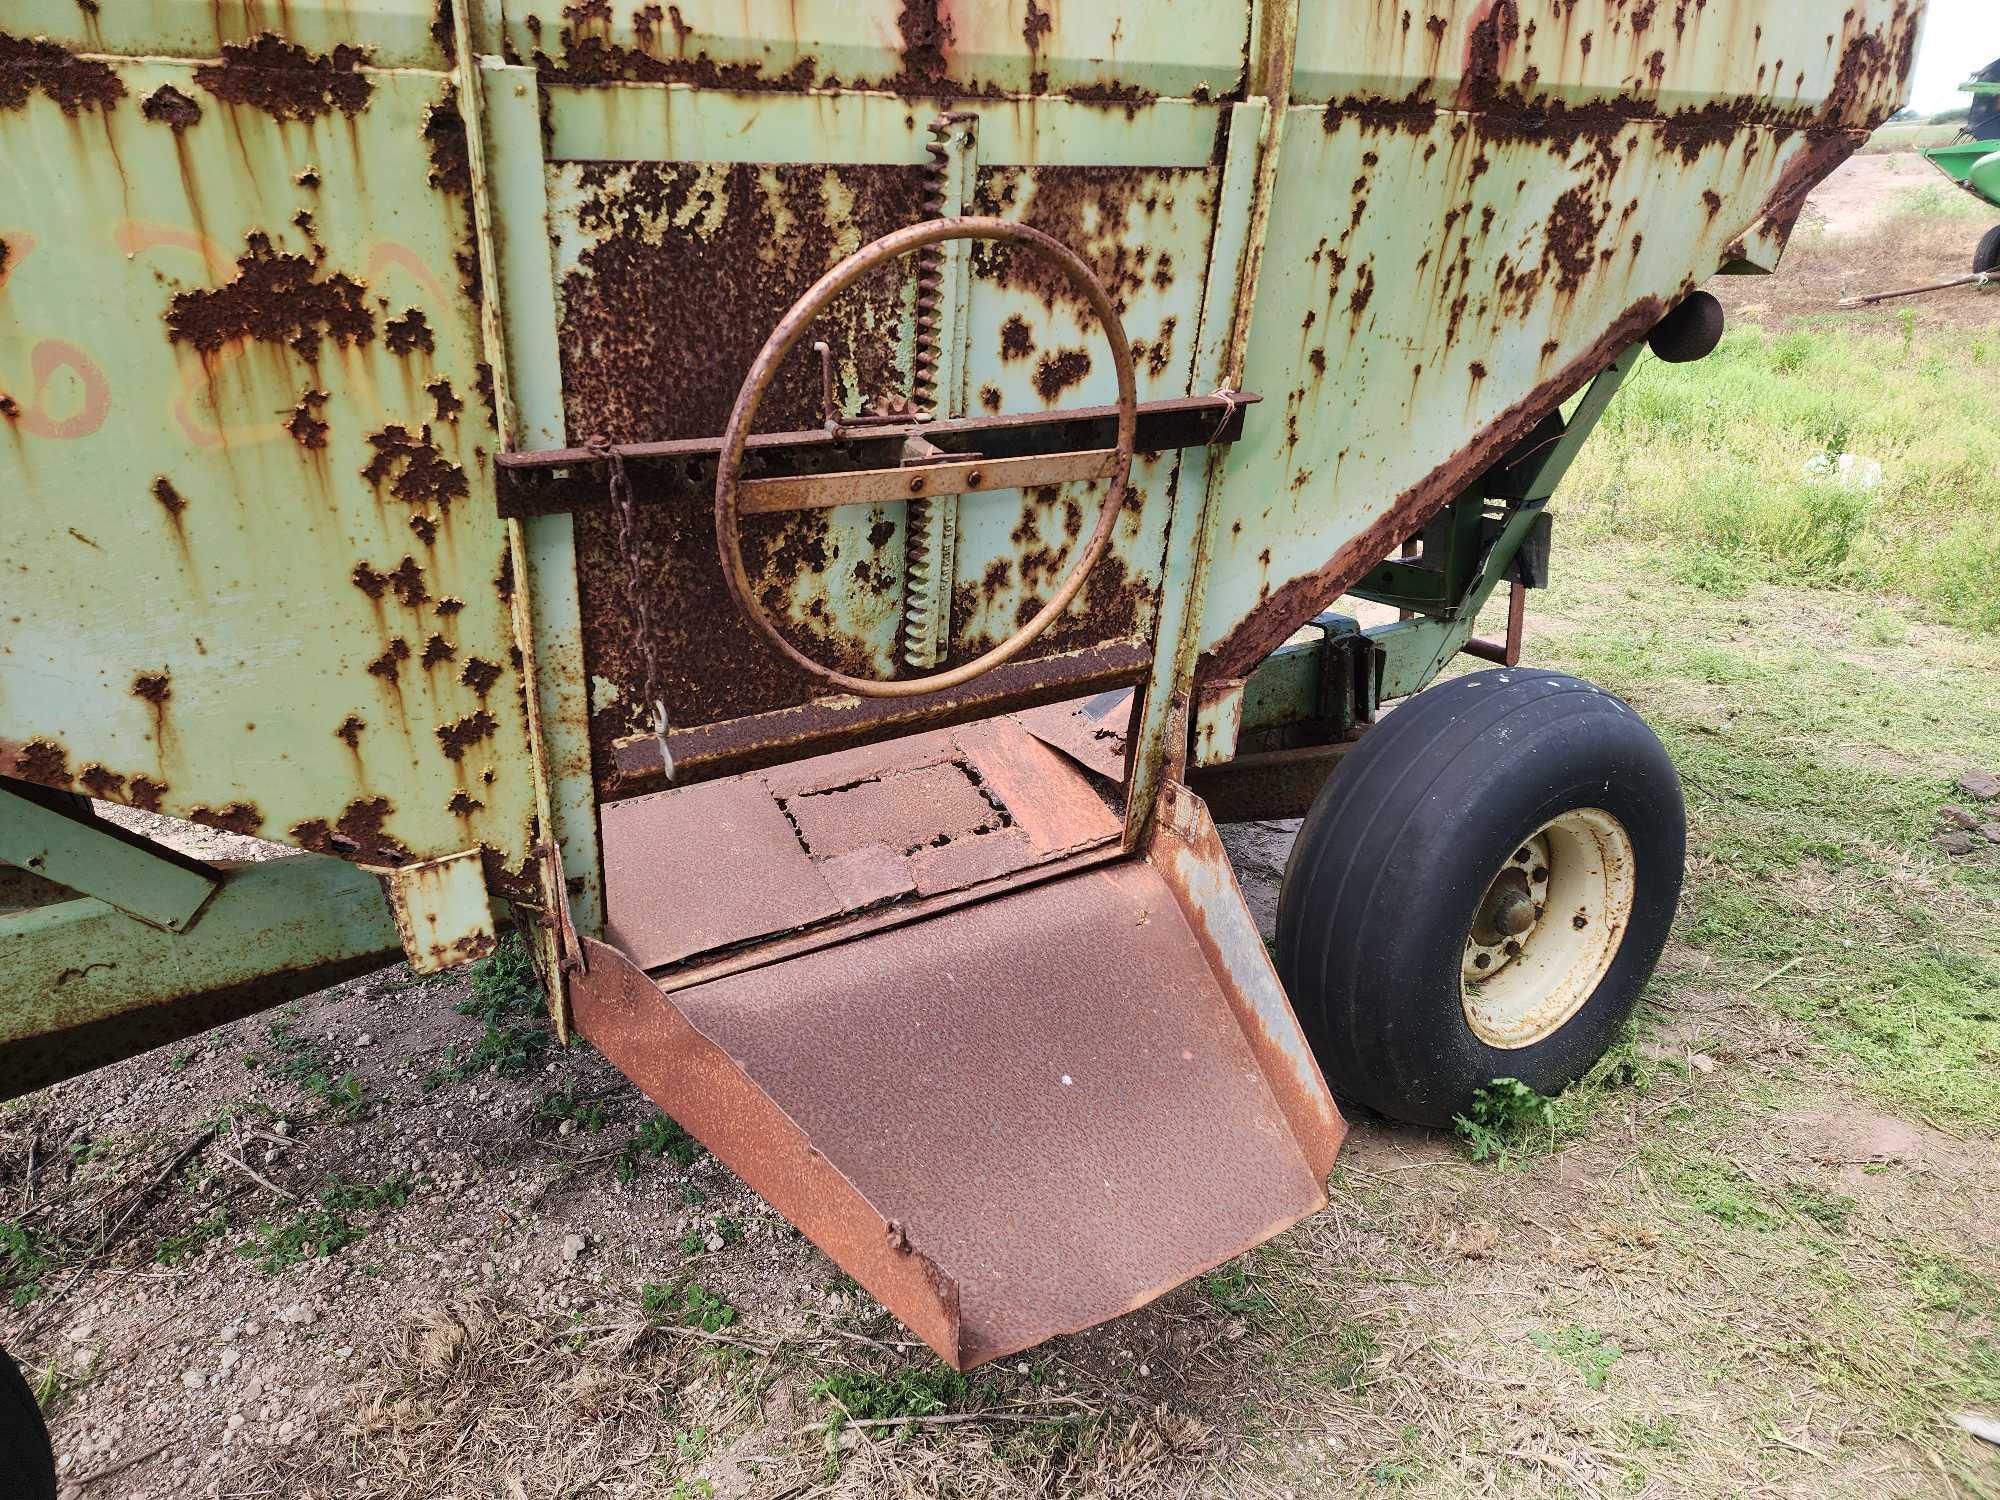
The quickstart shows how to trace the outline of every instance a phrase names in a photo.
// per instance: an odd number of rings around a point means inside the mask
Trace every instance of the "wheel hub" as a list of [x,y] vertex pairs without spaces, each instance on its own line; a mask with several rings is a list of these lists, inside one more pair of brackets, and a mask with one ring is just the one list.
[[1488,884],[1466,936],[1461,965],[1461,998],[1469,1025],[1486,1044],[1505,1050],[1529,1046],[1547,1038],[1574,1017],[1609,969],[1629,921],[1635,882],[1631,840],[1615,817],[1598,809],[1579,809],[1556,817],[1520,844]]

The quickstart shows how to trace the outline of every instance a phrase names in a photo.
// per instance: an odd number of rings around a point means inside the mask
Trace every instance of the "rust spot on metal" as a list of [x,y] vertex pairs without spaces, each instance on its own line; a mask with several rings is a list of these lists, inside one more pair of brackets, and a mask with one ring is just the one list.
[[451,502],[469,494],[464,470],[444,457],[432,440],[431,428],[426,423],[417,435],[400,425],[392,425],[367,437],[376,454],[361,471],[362,477],[378,490],[386,482],[395,498],[411,504],[428,504],[448,512]]
[[460,760],[471,745],[492,737],[498,729],[497,721],[483,708],[455,722],[438,726],[435,731],[446,758],[455,761]]
[[53,740],[43,738],[30,741],[14,749],[11,774],[16,778],[58,788],[68,788],[72,779],[64,747]]
[[197,102],[170,84],[163,84],[141,102],[141,113],[147,120],[168,125],[177,134],[199,123],[202,111]]
[[[668,57],[646,48],[626,48],[611,42],[612,10],[610,0],[575,0],[563,8],[557,60],[537,45],[532,61],[545,83],[580,85],[620,82],[684,83],[701,88],[757,91],[806,89],[814,83],[815,65],[811,58],[802,58],[782,74],[765,74],[762,61],[718,62],[704,51],[688,56],[685,49],[692,29],[675,20],[675,53]],[[641,42],[654,42],[658,32],[640,28]],[[657,24],[658,10],[654,6],[651,19]]]
[[998,387],[991,384],[982,386],[979,395],[982,406],[990,413],[998,413],[1002,405],[1002,394]]
[[438,634],[434,634],[428,639],[420,658],[420,665],[427,669],[454,658],[457,647]]
[[1606,212],[1595,201],[1589,187],[1580,185],[1568,190],[1558,198],[1550,214],[1545,230],[1544,268],[1555,270],[1559,291],[1574,294],[1597,262],[1597,239],[1605,226]]
[[113,68],[103,62],[76,57],[60,45],[44,39],[22,39],[0,31],[0,111],[24,107],[31,94],[40,93],[73,119],[86,109],[107,113],[127,94],[125,85]]
[[309,449],[322,449],[326,447],[330,425],[317,414],[329,399],[327,391],[308,388],[304,391],[284,424],[287,430],[302,447]]
[[1000,352],[1003,360],[1026,358],[1034,353],[1035,343],[1032,332],[1025,319],[1017,315],[1012,315],[1002,324]]
[[385,347],[394,355],[406,355],[415,351],[426,353],[434,352],[435,344],[433,333],[421,308],[411,307],[400,317],[386,323],[383,330]]
[[125,795],[126,778],[96,763],[90,763],[84,767],[77,780],[91,796],[109,800],[119,800]]
[[170,520],[178,527],[180,518],[189,503],[178,492],[166,476],[155,477],[150,492],[166,512]]
[[382,654],[368,665],[368,672],[392,683],[398,680],[400,664],[411,656],[411,651],[405,639],[398,637],[392,639]]
[[437,521],[425,512],[418,511],[411,514],[409,523],[413,532],[426,547],[434,544],[438,531]]
[[150,703],[157,709],[163,707],[172,697],[170,674],[163,672],[141,674],[134,679],[131,689],[132,694]]
[[1063,391],[1083,380],[1090,370],[1091,362],[1088,352],[1080,348],[1044,356],[1038,363],[1034,380],[1036,390],[1045,402],[1054,403]]
[[447,811],[456,816],[467,817],[482,809],[485,804],[481,801],[472,797],[464,789],[456,790],[447,805]]
[[456,422],[464,404],[447,377],[440,376],[425,386],[426,392],[432,397],[436,421],[441,422]]
[[385,824],[394,809],[386,797],[352,800],[337,822],[330,825],[323,819],[306,820],[290,828],[290,839],[308,851],[391,864],[400,863],[410,858],[407,848],[385,832]]
[[478,696],[484,698],[502,674],[502,669],[495,664],[475,656],[468,659],[460,675],[460,681]]
[[427,112],[423,134],[431,165],[428,174],[429,185],[451,194],[469,194],[471,189],[470,160],[463,119],[457,105],[456,88],[448,86],[439,103]]
[[334,732],[336,737],[342,741],[351,749],[357,748],[360,735],[367,727],[365,722],[357,716],[349,715]]
[[352,118],[366,106],[375,85],[360,69],[368,61],[367,49],[342,43],[326,55],[317,55],[268,31],[246,42],[226,43],[221,47],[221,63],[196,68],[195,82],[226,104],[250,106],[279,121],[311,122],[336,110]]
[[177,292],[165,313],[170,337],[209,355],[240,339],[288,345],[309,361],[316,358],[322,338],[329,337],[341,346],[366,345],[375,335],[374,319],[365,304],[363,287],[341,272],[319,279],[317,265],[304,256],[276,251],[266,233],[251,232],[234,278],[218,288]]
[[197,807],[191,810],[188,815],[191,821],[228,832],[243,835],[255,835],[262,827],[264,820],[262,813],[252,804],[237,801],[219,808]]
[[436,601],[433,607],[433,613],[442,616],[449,616],[454,615],[464,608],[463,600],[453,597],[442,597]]
[[162,807],[164,795],[169,789],[168,785],[143,775],[134,775],[130,782],[129,805],[142,810],[156,812]]

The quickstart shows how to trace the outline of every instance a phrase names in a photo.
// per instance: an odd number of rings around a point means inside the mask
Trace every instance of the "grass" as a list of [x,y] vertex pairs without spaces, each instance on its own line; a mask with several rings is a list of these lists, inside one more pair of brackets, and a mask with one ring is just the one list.
[[[1773,333],[1753,325],[1734,328],[1709,360],[1683,366],[1646,359],[1613,406],[1570,475],[1561,503],[1567,540],[1589,544],[1609,537],[1665,539],[1673,544],[1670,566],[1677,581],[1730,598],[1761,582],[1784,581],[1906,597],[1922,617],[1989,632],[2000,628],[2000,429],[1985,414],[1985,395],[2000,375],[2000,331],[1944,333],[1926,329],[1901,338],[1831,327]],[[1812,470],[1816,459],[1848,452],[1882,465],[1881,486],[1864,491]]]
[[328,1176],[310,1202],[300,1205],[289,1218],[279,1222],[258,1222],[248,1240],[238,1247],[239,1253],[252,1260],[259,1271],[272,1276],[311,1259],[326,1258],[363,1238],[368,1231],[352,1217],[358,1213],[377,1213],[407,1204],[415,1184],[406,1174],[398,1173],[374,1185]]
[[657,1321],[682,1324],[713,1334],[731,1325],[736,1319],[736,1309],[722,1296],[698,1282],[687,1280],[664,1284],[647,1282],[641,1285],[640,1305],[642,1313]]

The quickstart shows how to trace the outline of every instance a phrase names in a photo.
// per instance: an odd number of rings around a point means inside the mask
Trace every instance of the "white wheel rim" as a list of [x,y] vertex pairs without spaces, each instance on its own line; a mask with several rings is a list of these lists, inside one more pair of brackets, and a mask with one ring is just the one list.
[[[1469,1026],[1486,1045],[1511,1051],[1546,1040],[1573,1018],[1599,986],[1617,953],[1630,920],[1635,888],[1633,844],[1620,821],[1601,809],[1578,809],[1556,816],[1517,846],[1490,882],[1464,946],[1461,964],[1461,1000]],[[1496,912],[1507,925],[1489,924]]]

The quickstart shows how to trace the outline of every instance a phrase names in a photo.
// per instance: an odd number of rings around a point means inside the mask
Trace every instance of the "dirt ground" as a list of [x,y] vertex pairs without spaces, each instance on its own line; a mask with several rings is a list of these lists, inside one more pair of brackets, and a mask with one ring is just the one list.
[[[1501,1160],[1476,1161],[1457,1138],[1357,1118],[1324,1212],[1248,1258],[1127,1317],[959,1380],[587,1047],[558,1052],[521,1016],[478,1007],[471,979],[387,971],[21,1100],[0,1111],[0,1266],[16,1290],[0,1328],[50,1409],[67,1498],[755,1497],[1002,1495],[2000,1496],[2000,1456],[1952,1421],[2000,1407],[2000,1133],[1914,1076],[1935,1065],[1989,1088],[2000,1058],[1991,952],[2000,929],[2000,853],[1949,859],[1908,819],[1842,843],[1843,806],[1894,780],[1930,815],[1968,765],[2000,763],[2000,645],[1920,622],[1887,635],[1850,601],[1776,588],[1725,601],[1672,584],[1639,552],[1571,558],[1532,618],[1529,657],[1606,681],[1663,728],[1688,780],[1694,845],[1687,910],[1634,1036],[1584,1091]],[[1862,959],[1930,964],[1971,963],[1970,1056],[1876,1067],[1815,1006],[1866,992],[1872,1025],[1919,1005],[1923,990],[1865,987]],[[1226,830],[1247,899],[1268,932],[1294,824]],[[1869,181],[1900,183],[1897,158],[1863,158],[1822,199],[1828,227],[1867,233]],[[1762,282],[1764,317],[1812,298],[1783,276]],[[1824,683],[1778,718],[1764,705],[1809,672]],[[1780,916],[1736,922],[1736,902],[1770,895]],[[1767,678],[1731,679],[1727,661],[1756,663]],[[1791,863],[1761,861],[1804,838]]]

